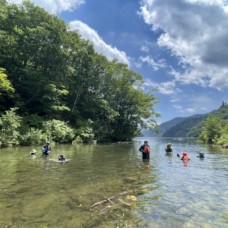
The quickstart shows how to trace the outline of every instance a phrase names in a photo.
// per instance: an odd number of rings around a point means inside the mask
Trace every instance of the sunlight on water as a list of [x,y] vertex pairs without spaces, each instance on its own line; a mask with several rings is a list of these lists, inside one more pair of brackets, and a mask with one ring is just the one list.
[[[219,148],[198,145],[194,140],[155,138],[149,138],[149,143],[151,147],[151,160],[143,162],[138,150],[144,139],[136,138],[134,144],[84,145],[71,146],[67,145],[54,147],[49,159],[38,156],[34,158],[27,155],[32,148],[25,147],[13,149],[0,149],[0,158],[2,162],[0,169],[1,182],[0,187],[0,227],[123,227],[228,227],[228,221],[228,167],[228,152]],[[99,206],[91,208],[94,203],[119,194],[125,191],[127,193]],[[191,159],[186,165],[176,156],[180,153],[187,150]],[[166,156],[164,150],[166,143],[171,141],[174,152],[172,156]],[[55,161],[60,153],[65,155],[69,162],[59,163]],[[198,152],[205,152],[205,160],[200,160],[197,156]]]

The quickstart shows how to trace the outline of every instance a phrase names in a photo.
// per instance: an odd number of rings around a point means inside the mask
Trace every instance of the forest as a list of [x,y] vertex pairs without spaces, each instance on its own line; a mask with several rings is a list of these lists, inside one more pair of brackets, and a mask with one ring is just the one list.
[[55,15],[50,14],[28,1],[24,1],[21,5],[9,3],[5,0],[0,0],[0,108],[0,147],[19,145],[29,145],[40,144],[48,140],[60,143],[83,142],[91,142],[95,140],[99,142],[122,141],[127,141],[138,135],[141,129],[154,124],[153,118],[158,116],[154,109],[154,105],[158,102],[152,92],[145,93],[141,89],[143,82],[142,76],[130,70],[128,66],[115,60],[109,61],[103,56],[95,52],[92,44],[85,40],[76,32],[69,29],[66,23]]

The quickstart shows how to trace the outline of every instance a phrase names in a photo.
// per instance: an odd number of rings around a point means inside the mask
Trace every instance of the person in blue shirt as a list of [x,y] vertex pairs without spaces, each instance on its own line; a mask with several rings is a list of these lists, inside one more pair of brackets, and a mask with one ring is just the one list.
[[50,142],[47,142],[46,145],[45,144],[42,148],[42,156],[48,156],[51,150]]

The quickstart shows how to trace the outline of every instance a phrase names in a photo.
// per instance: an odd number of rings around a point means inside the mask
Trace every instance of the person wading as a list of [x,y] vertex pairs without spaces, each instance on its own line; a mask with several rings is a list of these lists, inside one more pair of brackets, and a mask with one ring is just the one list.
[[144,141],[144,143],[139,149],[139,150],[142,154],[142,158],[145,159],[149,159],[150,157],[150,146],[148,145],[148,141]]

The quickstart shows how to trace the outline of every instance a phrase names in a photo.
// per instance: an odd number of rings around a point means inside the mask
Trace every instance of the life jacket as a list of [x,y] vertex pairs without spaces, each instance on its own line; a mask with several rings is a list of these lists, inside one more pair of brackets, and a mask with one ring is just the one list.
[[182,156],[183,154],[183,156],[182,160],[186,161],[190,160],[187,153],[185,152],[183,152]]
[[150,154],[150,147],[148,146],[144,146],[144,153],[146,153]]

